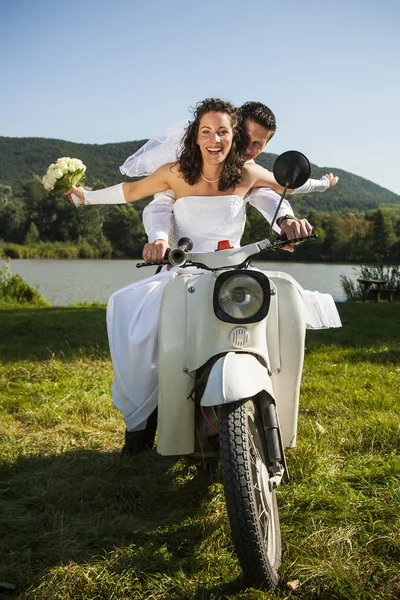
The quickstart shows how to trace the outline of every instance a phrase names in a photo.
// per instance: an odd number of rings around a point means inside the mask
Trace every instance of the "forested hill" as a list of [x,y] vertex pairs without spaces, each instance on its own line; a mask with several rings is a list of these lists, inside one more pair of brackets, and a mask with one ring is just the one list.
[[[306,213],[310,208],[319,211],[339,212],[346,209],[358,210],[362,212],[376,208],[382,204],[395,204],[400,206],[400,196],[364,178],[333,166],[326,166],[320,167],[312,163],[311,177],[317,179],[328,172],[332,172],[339,177],[339,184],[327,193],[317,193],[298,196],[294,196],[291,201],[297,212]],[[257,162],[271,171],[277,155],[269,153],[264,153],[259,156]]]
[[[24,185],[36,175],[42,177],[50,163],[62,156],[78,157],[87,165],[87,185],[100,182],[108,186],[127,179],[120,174],[119,167],[128,156],[137,150],[146,140],[105,144],[83,144],[54,139],[38,138],[16,138],[0,137],[0,184],[12,186],[14,195],[21,193]],[[325,173],[331,171],[340,176],[340,184],[326,194],[310,194],[296,197],[293,201],[297,213],[303,213],[312,208],[318,211],[341,211],[347,209],[365,211],[375,208],[382,204],[400,205],[400,196],[363,178],[332,166],[320,167],[312,164],[312,177],[318,178]],[[258,162],[270,170],[277,155],[264,152],[259,158]]]
[[20,192],[24,184],[35,175],[43,176],[48,166],[58,158],[64,156],[80,158],[87,167],[87,181],[88,185],[97,180],[103,181],[108,186],[119,182],[124,179],[118,168],[129,155],[133,153],[143,145],[146,140],[98,145],[99,144],[84,144],[55,139],[39,138],[18,138],[0,137],[0,159],[1,163],[0,184],[11,185],[15,193]]

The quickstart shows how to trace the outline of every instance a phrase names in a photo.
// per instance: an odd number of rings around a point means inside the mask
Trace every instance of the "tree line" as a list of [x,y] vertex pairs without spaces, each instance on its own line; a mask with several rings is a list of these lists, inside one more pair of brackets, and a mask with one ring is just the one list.
[[[11,186],[0,184],[0,251],[3,256],[17,257],[118,258],[138,258],[146,239],[140,215],[150,198],[131,205],[98,206],[76,209],[63,196],[53,197],[45,191],[38,177],[34,177],[23,185],[22,192],[14,194]],[[365,212],[347,209],[336,211],[318,211],[303,204],[300,197],[294,202],[297,215],[305,217],[312,223],[318,236],[317,240],[297,246],[295,253],[279,252],[279,260],[396,264],[400,264],[400,213],[398,205],[383,205]],[[249,243],[270,236],[269,227],[263,216],[250,205],[242,244]],[[97,180],[92,184],[93,189],[105,187],[105,182]]]

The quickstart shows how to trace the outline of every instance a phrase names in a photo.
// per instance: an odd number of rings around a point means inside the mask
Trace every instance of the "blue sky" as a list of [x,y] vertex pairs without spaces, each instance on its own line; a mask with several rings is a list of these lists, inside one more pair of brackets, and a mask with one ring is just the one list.
[[0,115],[0,135],[44,137],[99,144],[147,138],[174,122],[191,116],[187,109],[206,97],[217,96],[239,104],[247,100],[257,100],[269,105],[277,117],[278,131],[266,149],[275,154],[294,148],[303,152],[317,165],[344,169],[367,178],[400,194],[400,67],[400,2],[396,0],[337,0],[330,2],[323,0],[219,0],[82,0],[78,3],[57,3],[46,0],[0,0],[0,72],[1,76]]

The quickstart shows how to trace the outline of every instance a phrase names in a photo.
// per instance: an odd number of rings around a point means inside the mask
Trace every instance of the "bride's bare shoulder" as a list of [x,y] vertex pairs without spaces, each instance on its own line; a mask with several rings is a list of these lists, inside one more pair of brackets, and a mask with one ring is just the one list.
[[159,167],[149,178],[159,181],[167,182],[169,187],[173,186],[174,182],[181,178],[181,174],[179,168],[179,163],[175,162],[169,162]]
[[175,162],[168,162],[157,168],[156,172],[162,173],[165,172],[178,172],[179,170],[179,163]]
[[249,161],[245,163],[244,168],[250,173],[255,173],[260,176],[260,173],[271,173],[267,169],[258,164],[253,161]]
[[160,167],[163,171],[169,178],[170,179],[182,179],[182,174],[180,170],[180,167],[179,162],[169,162]]
[[250,161],[244,164],[244,172],[245,178],[249,180],[250,181],[255,181],[259,179],[262,175],[266,173],[266,169],[257,164],[253,161]]

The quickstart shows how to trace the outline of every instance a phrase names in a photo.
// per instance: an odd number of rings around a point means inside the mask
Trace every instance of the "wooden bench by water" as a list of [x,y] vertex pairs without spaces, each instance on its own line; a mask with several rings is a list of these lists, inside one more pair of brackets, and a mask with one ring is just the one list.
[[363,294],[362,301],[366,302],[368,295],[372,296],[375,302],[379,302],[382,299],[386,299],[391,303],[393,299],[393,295],[397,289],[389,288],[387,286],[388,281],[383,279],[358,279],[358,281],[363,287]]

